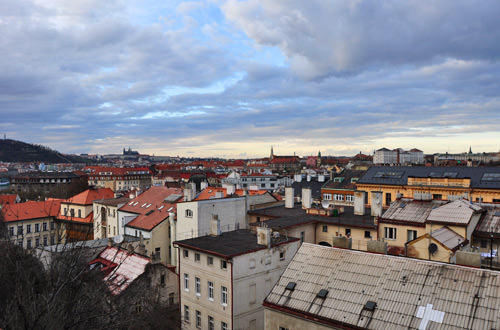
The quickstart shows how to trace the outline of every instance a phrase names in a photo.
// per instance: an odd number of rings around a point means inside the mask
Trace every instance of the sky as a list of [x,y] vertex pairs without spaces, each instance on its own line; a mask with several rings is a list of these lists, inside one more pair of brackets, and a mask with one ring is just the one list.
[[237,158],[268,157],[272,145],[276,155],[337,155],[371,154],[378,148],[419,148],[426,153],[445,152],[499,152],[500,146],[500,1],[427,0],[307,0],[208,0],[204,1],[138,0],[0,0],[0,132],[8,138],[44,145],[64,153],[109,154],[129,147],[145,154]]

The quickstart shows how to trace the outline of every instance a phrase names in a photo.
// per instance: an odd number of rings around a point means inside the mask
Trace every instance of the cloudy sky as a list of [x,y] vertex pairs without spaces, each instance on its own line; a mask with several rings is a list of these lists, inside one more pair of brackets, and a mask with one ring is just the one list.
[[312,155],[321,150],[323,155],[352,155],[359,152],[370,153],[381,147],[419,148],[426,152],[464,152],[471,146],[474,152],[499,151],[500,145],[500,1],[325,0],[210,0],[202,1],[140,0],[0,0],[0,132],[9,138],[45,145],[65,153],[119,153],[128,146],[143,153],[166,155],[240,157],[266,157],[272,144],[276,154]]

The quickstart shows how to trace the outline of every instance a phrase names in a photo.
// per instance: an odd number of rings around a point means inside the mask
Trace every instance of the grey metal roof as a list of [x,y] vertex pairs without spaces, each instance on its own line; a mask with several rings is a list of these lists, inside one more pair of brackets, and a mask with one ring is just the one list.
[[446,201],[431,200],[425,201],[418,201],[408,198],[401,198],[401,199],[394,201],[390,206],[384,213],[382,217],[381,221],[386,220],[398,221],[407,222],[420,223],[424,224],[428,216],[434,208],[436,208],[446,203]]
[[449,249],[452,250],[456,248],[462,244],[465,240],[465,238],[460,235],[452,230],[445,226],[431,232],[430,234],[432,238],[438,241]]
[[466,200],[461,199],[446,204],[432,210],[427,217],[427,221],[445,223],[453,223],[468,224],[470,221],[473,215],[482,211],[481,207],[478,206]]
[[[287,268],[264,302],[267,308],[279,308],[282,312],[290,310],[296,315],[314,318],[331,326],[342,323],[344,327],[355,326],[372,329],[418,329],[422,324],[423,316],[431,314],[442,315],[441,323],[433,321],[428,322],[426,329],[500,329],[500,272],[406,258],[353,251],[303,243]],[[317,296],[321,289],[329,291],[324,299]],[[287,290],[286,286],[291,282],[297,283],[293,290]]]
[[310,188],[311,190],[312,197],[315,199],[320,199],[321,197],[321,188],[325,182],[318,182],[316,178],[312,179],[314,180],[309,181],[293,182],[292,186],[294,189],[294,196],[301,196],[303,187],[304,188]]
[[500,233],[500,204],[480,203],[479,204],[486,212],[484,216],[476,228],[476,233],[489,234],[494,234],[495,237],[499,237]]
[[340,177],[344,179],[340,182],[335,182],[335,179],[329,181],[323,185],[323,188],[330,189],[337,189],[356,190],[356,182],[351,182],[353,178],[360,179],[366,172],[366,170],[350,170],[344,169],[340,174],[336,174],[332,177],[336,178]]
[[439,177],[462,178],[471,178],[471,188],[500,189],[500,167],[435,167],[413,166],[373,166],[368,169],[366,173],[357,183],[388,185],[406,185],[409,177]]
[[113,206],[117,206],[121,204],[129,202],[132,199],[125,197],[118,197],[120,198],[105,199],[95,200],[94,202],[102,205]]

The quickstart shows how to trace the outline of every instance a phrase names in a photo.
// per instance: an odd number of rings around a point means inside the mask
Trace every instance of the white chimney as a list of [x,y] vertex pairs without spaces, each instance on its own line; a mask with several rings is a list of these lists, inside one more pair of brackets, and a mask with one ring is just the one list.
[[295,180],[297,182],[301,182],[302,180],[302,174],[297,174]]
[[192,199],[192,191],[190,187],[188,186],[187,185],[184,189],[184,201],[186,202],[190,202]]
[[307,182],[310,182],[311,180],[311,175],[308,174],[307,177]]
[[222,183],[222,187],[226,189],[227,196],[231,195],[235,193],[235,185],[231,184],[224,183],[223,185]]
[[311,208],[312,200],[312,192],[311,188],[302,188],[302,208],[305,209],[309,209]]
[[383,193],[380,191],[372,191],[371,194],[371,215],[374,216],[381,216],[382,214],[382,199]]
[[208,187],[208,182],[204,181],[203,180],[200,184],[200,190],[202,191]]
[[322,174],[318,176],[318,182],[324,182],[325,180],[325,176]]
[[218,219],[218,215],[214,214],[212,218],[210,223],[211,227],[211,236],[217,236],[221,234],[220,224],[220,220]]
[[293,208],[294,206],[294,188],[292,187],[286,187],[285,190],[285,208]]
[[258,227],[257,230],[257,244],[260,245],[265,245],[268,247],[270,247],[271,243],[271,229],[266,227]]
[[354,194],[354,214],[357,215],[365,215],[365,194],[367,194],[363,191],[355,191]]
[[224,197],[224,193],[221,191],[216,191],[215,196],[215,198],[222,198]]

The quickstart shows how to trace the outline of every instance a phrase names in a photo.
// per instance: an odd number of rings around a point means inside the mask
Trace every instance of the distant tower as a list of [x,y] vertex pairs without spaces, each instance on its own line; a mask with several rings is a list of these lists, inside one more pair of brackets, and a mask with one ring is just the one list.
[[269,161],[272,161],[274,157],[273,148],[273,146],[271,146],[271,149]]
[[471,145],[469,149],[469,154],[472,154]]
[[321,153],[322,152],[318,151],[318,154],[316,162],[316,166],[318,169],[321,165]]

